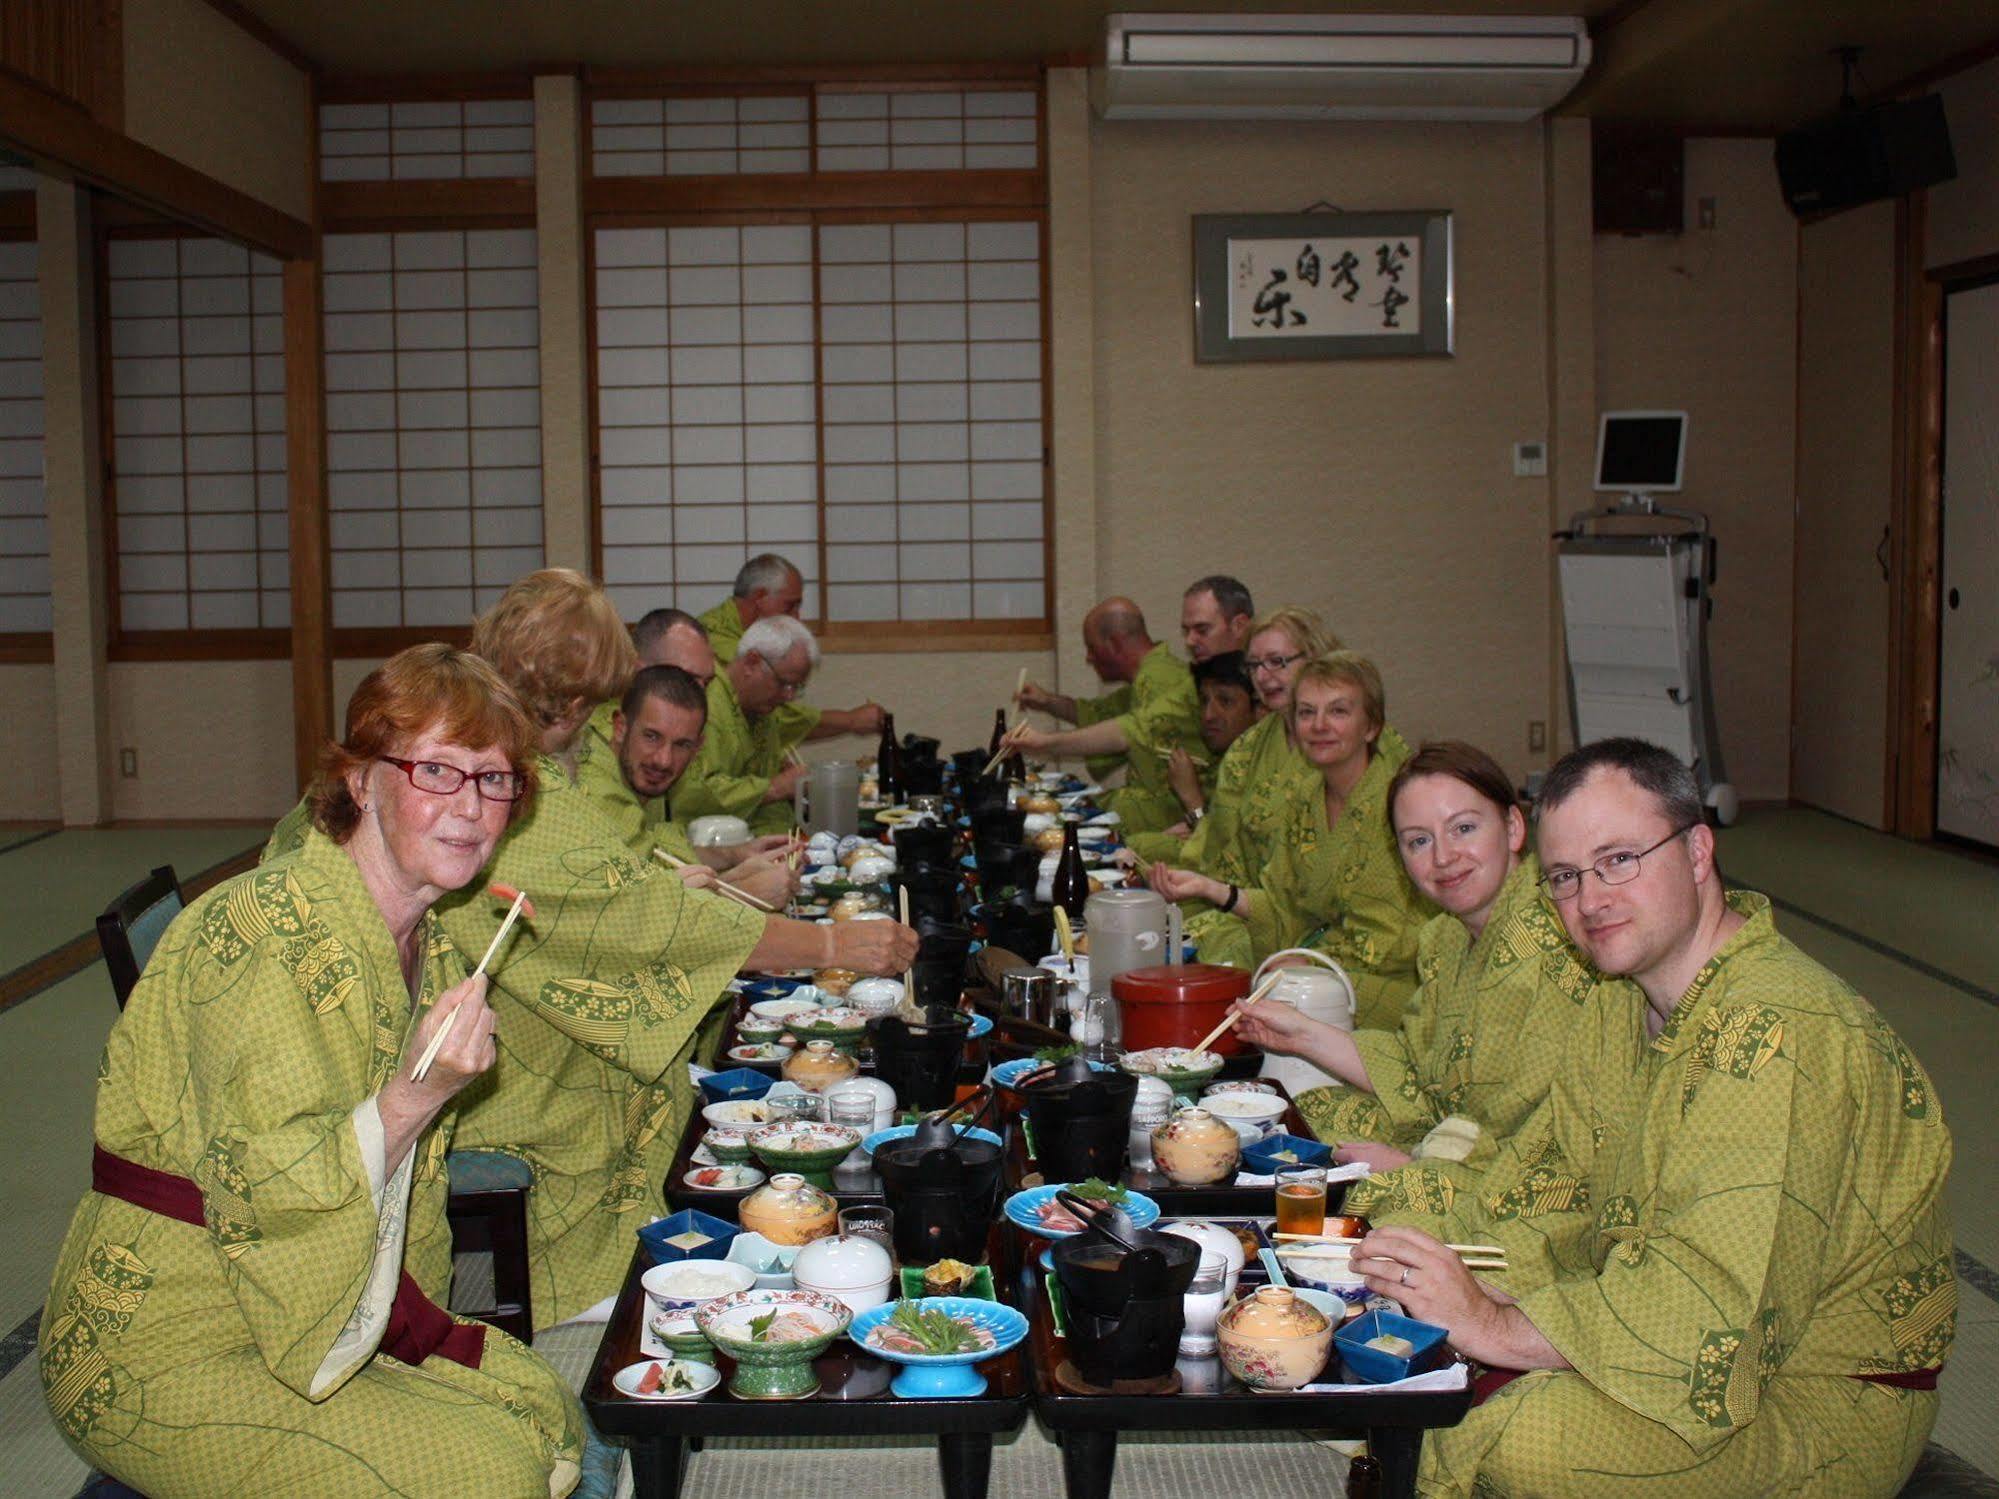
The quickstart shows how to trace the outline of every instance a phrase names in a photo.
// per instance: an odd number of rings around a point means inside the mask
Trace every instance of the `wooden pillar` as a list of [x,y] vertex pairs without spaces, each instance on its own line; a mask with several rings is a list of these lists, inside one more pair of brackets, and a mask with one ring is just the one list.
[[571,74],[537,76],[534,85],[544,552],[546,563],[595,573],[590,521],[592,435],[589,422],[585,227],[582,202],[583,105],[579,78]]
[[327,500],[321,261],[316,258],[286,261],[283,276],[292,661],[295,765],[301,790],[308,781],[333,727],[330,569]]
[[1086,696],[1101,690],[1081,657],[1080,621],[1107,589],[1098,577],[1094,341],[1091,122],[1086,69],[1057,67],[1048,71],[1045,95],[1049,170],[1047,329],[1050,343],[1052,433],[1053,545],[1045,551],[1053,571],[1055,679],[1063,691]]
[[110,624],[106,552],[93,229],[88,192],[72,182],[43,177],[37,189],[38,260],[44,348],[45,464],[52,593],[53,661],[60,813],[65,826],[91,826],[109,821],[113,812],[107,647]]

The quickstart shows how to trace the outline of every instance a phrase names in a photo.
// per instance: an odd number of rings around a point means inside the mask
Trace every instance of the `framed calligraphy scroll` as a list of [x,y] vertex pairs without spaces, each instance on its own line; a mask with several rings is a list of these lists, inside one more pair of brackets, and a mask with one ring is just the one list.
[[1449,356],[1453,349],[1452,218],[1444,211],[1217,215],[1194,216],[1196,361],[1312,360],[1405,356]]

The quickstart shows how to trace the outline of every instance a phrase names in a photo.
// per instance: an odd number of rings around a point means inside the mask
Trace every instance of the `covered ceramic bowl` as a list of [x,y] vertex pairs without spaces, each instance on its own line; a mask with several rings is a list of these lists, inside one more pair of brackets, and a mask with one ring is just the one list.
[[1230,1374],[1255,1391],[1293,1391],[1313,1381],[1325,1367],[1335,1332],[1334,1324],[1316,1307],[1284,1288],[1266,1287],[1230,1306],[1221,1316],[1217,1331],[1220,1355]]
[[831,1039],[809,1040],[802,1051],[795,1052],[785,1059],[780,1070],[783,1077],[809,1092],[822,1092],[828,1087],[852,1078],[859,1073],[859,1062],[852,1053],[839,1050]]
[[1176,1221],[1162,1226],[1160,1231],[1190,1239],[1201,1245],[1202,1258],[1219,1258],[1225,1263],[1224,1296],[1233,1297],[1236,1291],[1239,1276],[1246,1262],[1247,1252],[1242,1242],[1233,1231],[1219,1224],[1202,1221]]
[[837,1225],[837,1207],[831,1195],[807,1183],[802,1175],[778,1172],[763,1186],[744,1198],[738,1208],[738,1221],[743,1229],[757,1232],[776,1245],[802,1245],[834,1233]]
[[1152,1149],[1155,1167],[1178,1185],[1189,1186],[1211,1185],[1233,1179],[1241,1157],[1241,1141],[1233,1126],[1202,1108],[1184,1108],[1152,1132]]
[[793,1280],[800,1289],[814,1291],[840,1300],[856,1313],[889,1301],[894,1268],[889,1252],[876,1240],[856,1235],[836,1236],[817,1239],[800,1250],[792,1265]]

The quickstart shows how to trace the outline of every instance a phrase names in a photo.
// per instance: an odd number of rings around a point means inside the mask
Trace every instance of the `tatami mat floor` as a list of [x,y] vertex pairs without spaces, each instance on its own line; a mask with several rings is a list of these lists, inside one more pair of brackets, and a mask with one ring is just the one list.
[[[1722,864],[1731,882],[1767,890],[1780,900],[1779,927],[1869,996],[1900,1030],[1934,1076],[1957,1142],[1951,1194],[1963,1272],[1959,1338],[1945,1379],[1936,1440],[1999,1476],[1999,1233],[1999,1119],[1977,1103],[1999,1074],[1999,862],[1900,842],[1809,811],[1761,811],[1722,835]],[[34,1327],[50,1264],[87,1169],[93,1068],[115,1009],[101,962],[0,1011],[0,1053],[8,1086],[0,1089],[0,1194],[10,1231],[9,1253],[0,1256],[0,1492],[23,1499],[70,1499],[86,1475],[46,1418],[33,1356]],[[185,878],[241,851],[257,836],[244,828],[66,833],[0,824],[0,898],[10,917],[0,932],[0,977],[89,930],[96,911],[117,891],[158,863],[172,862]],[[1119,1446],[1118,1499],[1225,1492],[1243,1499],[1324,1499],[1339,1492],[1343,1462],[1320,1445],[1288,1433],[1217,1442],[1176,1435],[1127,1437]],[[733,1499],[799,1488],[936,1493],[935,1455],[931,1445],[798,1442],[712,1442],[686,1469],[690,1499]],[[1059,1453],[1033,1424],[995,1449],[995,1499],[1054,1499],[1062,1492]],[[593,1329],[557,1329],[537,1342],[578,1379],[596,1342]]]

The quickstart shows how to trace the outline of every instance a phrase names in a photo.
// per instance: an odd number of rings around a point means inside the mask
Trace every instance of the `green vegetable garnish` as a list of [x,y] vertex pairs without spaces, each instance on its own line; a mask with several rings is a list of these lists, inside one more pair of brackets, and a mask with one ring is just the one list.
[[1116,1204],[1124,1202],[1128,1196],[1127,1190],[1120,1185],[1114,1185],[1092,1176],[1067,1188],[1072,1195],[1085,1200],[1104,1201]]
[[751,1320],[749,1326],[751,1341],[763,1341],[767,1339],[770,1329],[778,1313],[774,1310]]
[[889,1320],[896,1328],[921,1344],[926,1355],[939,1355],[981,1351],[984,1345],[969,1325],[938,1309],[924,1307],[923,1302],[904,1299],[898,1301]]
[[1035,1060],[1044,1063],[1056,1063],[1067,1059],[1080,1053],[1082,1049],[1080,1045],[1073,1043],[1043,1047],[1034,1053]]

